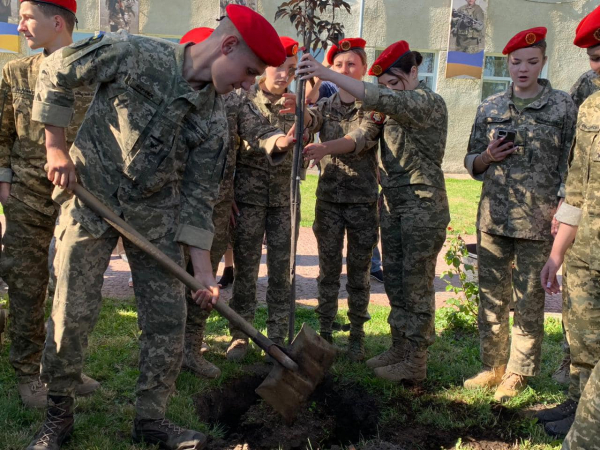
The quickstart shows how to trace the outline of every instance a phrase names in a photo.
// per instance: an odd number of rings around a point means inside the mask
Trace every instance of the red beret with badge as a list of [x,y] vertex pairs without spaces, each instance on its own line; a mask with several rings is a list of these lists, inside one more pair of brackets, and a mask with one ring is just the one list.
[[207,27],[199,27],[191,30],[186,33],[180,40],[180,44],[184,44],[190,42],[197,44],[203,41],[209,37],[214,31],[214,29]]
[[340,53],[346,52],[353,49],[364,49],[366,45],[366,41],[361,38],[347,38],[339,41],[337,45],[332,45],[330,49],[327,54],[327,61],[329,65],[332,65],[336,55]]
[[368,74],[372,76],[379,77],[398,62],[401,58],[410,52],[409,44],[406,41],[402,40],[388,46],[376,60],[369,70]]
[[[76,15],[77,8],[77,4],[76,0],[33,0],[39,3],[44,3],[56,6],[66,10]],[[22,3],[30,0],[20,0],[20,3]]]
[[297,55],[298,51],[298,47],[299,43],[295,40],[289,37],[285,36],[281,36],[280,39],[283,46],[286,52],[286,57],[291,57]]
[[589,48],[600,44],[600,7],[597,7],[580,22],[576,30],[576,36],[574,42],[575,45],[581,48]]
[[518,33],[511,39],[509,41],[505,47],[502,52],[505,56],[517,50],[524,48],[530,47],[545,39],[547,34],[547,27],[536,27],[526,30],[522,31]]
[[256,56],[269,66],[277,67],[284,63],[286,59],[286,52],[275,29],[265,18],[248,7],[239,5],[229,4],[226,8],[227,15],[246,43]]

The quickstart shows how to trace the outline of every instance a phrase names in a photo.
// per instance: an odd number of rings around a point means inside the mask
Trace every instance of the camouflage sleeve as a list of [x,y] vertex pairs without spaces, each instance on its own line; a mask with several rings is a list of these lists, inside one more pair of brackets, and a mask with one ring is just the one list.
[[478,23],[479,24],[473,27],[478,31],[482,31],[485,25],[485,15],[483,10],[480,6],[479,8],[475,9],[474,18]]
[[66,128],[71,121],[74,111],[74,88],[111,81],[122,68],[125,60],[131,56],[131,49],[123,35],[104,35],[78,42],[55,52],[44,61],[40,69],[32,110],[32,120],[55,126]]
[[577,108],[575,104],[568,95],[566,98],[566,115],[562,132],[561,141],[562,149],[558,168],[561,179],[561,182],[557,196],[563,198],[565,197],[565,186],[567,175],[570,154],[575,134],[577,115]]
[[383,128],[385,117],[383,114],[376,112],[371,112],[366,114],[366,115],[360,126],[345,135],[355,142],[355,148],[353,153],[357,154],[367,149],[371,149],[377,142]]
[[14,112],[12,94],[10,82],[10,76],[8,70],[8,64],[3,67],[2,78],[0,85],[0,96],[2,104],[0,123],[0,182],[6,182],[10,183],[12,179],[11,158],[11,152],[14,144],[17,138],[16,128],[14,118]]
[[325,105],[330,97],[324,98],[318,101],[315,105],[311,106],[308,110],[312,120],[311,125],[309,128],[309,132],[312,134],[316,134],[320,131],[323,124],[323,116],[322,112]]
[[587,74],[584,73],[575,83],[570,90],[569,93],[574,102],[577,107],[580,107],[585,99],[584,94],[584,87],[583,89],[585,79]]
[[414,129],[428,127],[430,119],[434,111],[435,103],[432,99],[432,93],[423,89],[396,91],[367,82],[364,82],[365,90],[365,97],[363,101],[363,109],[369,111],[376,111],[387,115],[399,123],[401,127]]
[[486,150],[489,144],[487,136],[487,128],[484,122],[485,117],[483,103],[478,109],[469,140],[467,151],[464,161],[464,165],[471,177],[479,181],[483,181],[485,171],[479,174],[474,174],[474,162],[477,156],[478,156]]

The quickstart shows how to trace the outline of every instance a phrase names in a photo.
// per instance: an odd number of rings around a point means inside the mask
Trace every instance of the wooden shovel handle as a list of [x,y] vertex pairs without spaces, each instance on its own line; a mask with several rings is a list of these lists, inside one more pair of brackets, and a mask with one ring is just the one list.
[[[159,264],[193,291],[197,291],[206,288],[200,282],[161,251],[99,200],[92,194],[77,183],[73,189],[74,194],[93,211],[101,217],[129,241],[154,258]],[[298,371],[298,365],[291,359],[272,341],[257,330],[226,304],[220,300],[213,307],[234,326],[242,331],[247,335],[261,348],[270,355],[285,368],[294,371]]]

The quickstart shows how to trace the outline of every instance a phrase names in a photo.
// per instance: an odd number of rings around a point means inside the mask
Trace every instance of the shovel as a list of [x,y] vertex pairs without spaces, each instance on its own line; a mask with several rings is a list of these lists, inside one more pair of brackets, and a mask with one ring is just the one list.
[[[335,348],[323,339],[313,330],[305,324],[286,352],[265,336],[222,301],[218,301],[213,307],[232,324],[246,334],[262,349],[278,363],[272,370],[264,381],[255,391],[290,423],[294,420],[298,410],[312,393],[334,361],[335,355]],[[155,259],[159,264],[193,291],[204,289],[203,285],[185,270],[158,249],[132,227],[101,202],[92,194],[77,183],[72,191],[79,199],[132,243]]]

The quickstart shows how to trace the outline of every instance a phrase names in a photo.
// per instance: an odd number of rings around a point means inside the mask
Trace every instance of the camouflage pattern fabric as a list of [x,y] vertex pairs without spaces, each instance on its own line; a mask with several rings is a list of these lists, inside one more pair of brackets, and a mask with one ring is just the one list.
[[[484,182],[477,217],[477,229],[486,233],[521,239],[552,241],[551,224],[558,202],[558,197],[564,197],[564,187],[570,150],[574,135],[577,110],[569,95],[562,91],[554,90],[547,80],[540,80],[543,90],[541,97],[519,112],[512,101],[512,85],[507,91],[489,97],[479,106],[473,127],[464,166],[474,178]],[[473,175],[473,160],[486,150],[498,129],[514,130],[516,134],[515,144],[519,149],[502,161],[494,162],[481,174]]]
[[569,92],[576,106],[579,108],[588,97],[600,90],[600,76],[593,69],[586,72],[578,79]]
[[318,291],[318,306],[316,310],[319,317],[321,332],[331,333],[333,323],[337,313],[343,253],[344,236],[347,232],[347,246],[346,263],[347,269],[348,315],[352,328],[362,332],[363,324],[370,319],[368,308],[370,296],[370,267],[373,248],[378,242],[378,227],[377,202],[365,203],[333,203],[317,199],[313,229],[318,244],[319,264]]
[[422,185],[413,185],[408,187],[384,189],[384,204],[382,210],[381,221],[383,266],[385,271],[384,284],[391,308],[388,321],[391,327],[396,329],[420,351],[425,350],[432,344],[435,338],[435,295],[434,282],[437,257],[445,241],[448,221],[448,203],[445,191],[434,187]]
[[[4,237],[4,249],[0,261],[0,269],[9,288],[10,329],[12,337],[10,360],[21,382],[29,382],[39,376],[41,356],[45,337],[44,320],[44,302],[49,275],[47,266],[49,246],[57,215],[57,209],[51,198],[53,186],[47,178],[44,168],[46,160],[45,135],[44,125],[31,120],[34,91],[40,67],[45,58],[44,53],[8,62],[3,68],[0,95],[2,102],[0,125],[0,181],[11,183],[10,197],[4,209],[7,222],[7,227]],[[73,120],[66,131],[67,146],[72,143],[93,96],[93,88],[85,87],[75,91]]]
[[562,450],[600,450],[600,428],[598,425],[600,422],[600,363],[597,363],[593,370],[584,390],[576,412],[575,421],[563,443]]
[[[195,92],[181,74],[185,48],[165,41],[117,33],[107,34],[74,44],[48,57],[42,66],[33,109],[33,120],[65,127],[71,118],[72,88],[84,84],[99,84],[97,93],[70,152],[82,184],[180,265],[184,263],[182,244],[210,251],[213,237],[212,209],[217,195],[228,147],[227,121],[223,104],[211,84]],[[100,308],[103,276],[118,236],[94,213],[72,197],[64,198],[57,188],[55,192],[63,203],[57,258],[58,278],[42,373],[52,395],[71,395],[81,373],[83,343],[93,328]],[[141,330],[140,375],[138,380],[136,412],[139,418],[161,419],[181,365],[186,314],[186,303],[183,285],[164,271],[154,260],[126,242],[126,250],[131,267],[138,309],[138,322]]]
[[[544,240],[515,239],[511,237],[489,234],[478,229],[478,266],[480,297],[478,320],[481,359],[485,366],[493,367],[508,364],[507,371],[526,376],[534,376],[539,374],[544,317],[545,293],[539,282],[539,275],[550,254],[553,242]],[[509,346],[510,333],[509,326],[509,307],[513,294],[516,300],[512,333],[512,339]]]

